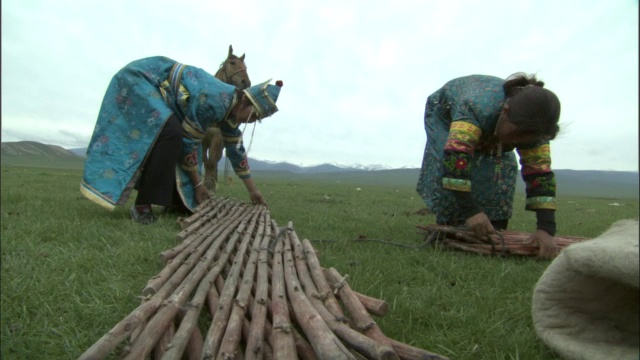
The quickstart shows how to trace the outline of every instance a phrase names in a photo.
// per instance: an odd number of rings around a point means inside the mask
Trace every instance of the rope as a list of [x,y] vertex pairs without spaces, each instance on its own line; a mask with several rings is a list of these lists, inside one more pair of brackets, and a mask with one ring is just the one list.
[[[413,246],[415,245],[410,245],[392,242],[384,240],[376,239],[354,239],[351,241],[360,242],[377,242],[382,243],[388,245],[396,246],[411,249],[417,249],[422,248],[430,244],[426,243],[424,244]],[[316,239],[310,241],[317,242],[337,242],[337,240],[329,239]]]
[[[366,238],[360,239],[354,239],[351,241],[362,242],[374,242],[381,243],[387,245],[395,246],[410,249],[420,249],[428,246],[432,244],[440,235],[440,231],[435,231],[429,235],[424,243],[420,245],[410,245],[377,239],[370,239]],[[495,231],[500,240],[501,244],[501,255],[507,255],[508,251],[505,242],[504,237],[501,231]],[[337,240],[327,239],[317,239],[310,241],[319,242],[337,242]],[[492,253],[495,253],[495,243],[489,235],[490,243],[492,247]]]

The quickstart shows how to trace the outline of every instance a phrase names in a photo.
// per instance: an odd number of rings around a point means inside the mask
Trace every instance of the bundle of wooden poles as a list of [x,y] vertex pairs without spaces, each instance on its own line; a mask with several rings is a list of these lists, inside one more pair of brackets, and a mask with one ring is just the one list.
[[[424,234],[426,243],[439,245],[445,248],[488,255],[499,255],[504,256],[508,255],[523,256],[538,256],[539,252],[539,248],[537,244],[529,242],[530,233],[505,230],[497,232],[489,236],[477,236],[472,232],[463,228],[457,227],[434,224],[424,226],[420,225],[417,226],[420,233]],[[561,250],[571,244],[582,241],[589,240],[588,238],[571,236],[557,236],[553,238],[560,251]]]
[[192,216],[181,220],[182,230],[177,236],[179,245],[160,254],[166,265],[158,274],[150,279],[142,292],[142,303],[81,355],[79,359],[103,359],[115,353],[125,359],[346,359],[447,359],[442,356],[386,337],[371,316],[384,316],[388,309],[386,302],[355,292],[335,268],[322,268],[309,239],[300,240],[290,221],[286,227],[279,227],[264,206],[255,206],[229,199],[213,198],[200,206]]

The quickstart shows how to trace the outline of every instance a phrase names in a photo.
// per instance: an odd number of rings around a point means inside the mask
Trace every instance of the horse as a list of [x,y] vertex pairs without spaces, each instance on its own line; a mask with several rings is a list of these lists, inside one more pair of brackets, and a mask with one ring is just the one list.
[[[215,191],[217,182],[217,165],[222,156],[223,145],[222,136],[218,127],[209,127],[206,131],[202,143],[203,149],[206,149],[203,153],[203,160],[205,167],[205,176],[204,185],[208,190]],[[230,44],[227,58],[221,64],[218,71],[216,72],[215,77],[224,82],[235,86],[240,89],[245,89],[252,86],[244,62],[245,54],[239,57],[233,54],[233,48]]]

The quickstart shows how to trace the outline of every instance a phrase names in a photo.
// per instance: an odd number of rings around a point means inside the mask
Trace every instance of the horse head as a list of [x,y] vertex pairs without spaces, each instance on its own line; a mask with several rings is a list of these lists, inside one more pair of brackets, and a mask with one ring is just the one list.
[[228,55],[224,62],[221,65],[215,76],[222,81],[235,86],[240,89],[245,89],[251,86],[251,82],[248,75],[246,66],[244,62],[245,54],[239,57],[233,54],[232,46],[230,44]]

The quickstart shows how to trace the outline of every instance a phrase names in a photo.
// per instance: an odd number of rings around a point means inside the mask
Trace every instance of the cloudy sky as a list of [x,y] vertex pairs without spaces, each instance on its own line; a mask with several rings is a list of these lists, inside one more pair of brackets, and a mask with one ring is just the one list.
[[[537,74],[562,101],[561,134],[552,144],[553,168],[638,171],[638,0],[533,0],[445,1],[403,0],[249,1],[88,0],[84,1],[2,0],[2,142],[28,140],[70,148],[87,147],[104,93],[113,74],[132,60],[160,54],[215,73],[232,43],[236,54],[246,53],[246,62],[253,84],[272,78],[285,81],[278,103],[280,111],[257,126],[250,151],[250,157],[305,165],[331,163],[420,167],[426,138],[423,125],[424,104],[427,96],[452,78],[472,74],[485,74],[505,77],[519,71]],[[251,127],[246,128],[245,143],[250,143]]]

